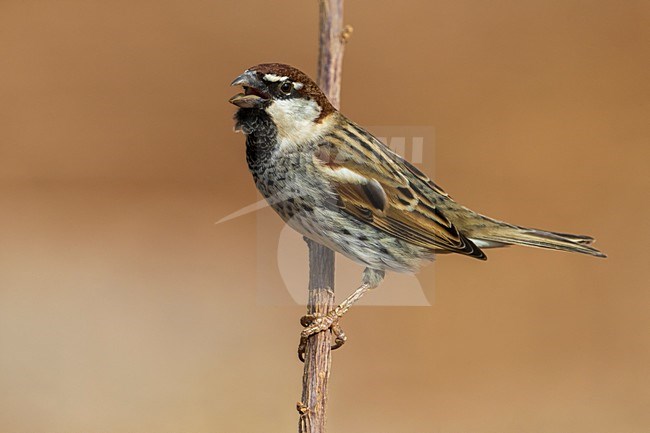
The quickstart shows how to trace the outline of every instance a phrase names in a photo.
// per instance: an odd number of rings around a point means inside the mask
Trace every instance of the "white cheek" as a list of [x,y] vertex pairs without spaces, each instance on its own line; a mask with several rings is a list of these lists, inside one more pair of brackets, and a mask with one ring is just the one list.
[[311,142],[321,136],[321,131],[325,128],[325,124],[314,122],[319,117],[321,110],[317,103],[311,100],[296,98],[298,99],[278,100],[274,101],[266,110],[273,120],[278,130],[278,138],[280,147],[293,147]]

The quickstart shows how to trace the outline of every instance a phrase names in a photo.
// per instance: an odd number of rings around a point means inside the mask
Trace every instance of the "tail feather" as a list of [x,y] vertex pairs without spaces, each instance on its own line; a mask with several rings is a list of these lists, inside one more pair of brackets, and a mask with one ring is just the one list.
[[[550,233],[564,238],[580,244],[589,245],[596,241],[593,237],[585,235],[578,235],[570,234],[555,232],[545,232]],[[540,229],[536,231],[541,231]]]
[[468,237],[473,240],[482,241],[487,244],[492,243],[496,246],[511,245],[521,245],[580,253],[605,258],[605,254],[590,245],[596,240],[593,237],[582,235],[567,234],[523,227],[512,225],[488,218],[481,215],[475,214],[475,216],[480,218],[480,223],[475,225],[471,223],[472,229]]
[[510,244],[515,244],[581,253],[603,258],[607,256],[593,247],[589,246],[593,239],[587,240],[580,236],[568,235],[535,229],[530,229],[518,227],[510,232],[504,230],[504,233],[497,235],[490,239]]

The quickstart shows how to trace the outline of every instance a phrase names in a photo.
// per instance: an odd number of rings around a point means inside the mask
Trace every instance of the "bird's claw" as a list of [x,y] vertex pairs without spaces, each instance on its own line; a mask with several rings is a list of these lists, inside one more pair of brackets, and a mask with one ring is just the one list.
[[305,328],[301,333],[300,344],[299,342],[298,353],[299,358],[303,363],[305,360],[305,356],[307,341],[309,337],[323,331],[330,330],[335,338],[331,348],[333,350],[340,348],[345,342],[347,338],[339,324],[339,317],[336,313],[336,311],[332,311],[325,315],[318,315],[312,314],[304,316],[300,319],[301,325]]

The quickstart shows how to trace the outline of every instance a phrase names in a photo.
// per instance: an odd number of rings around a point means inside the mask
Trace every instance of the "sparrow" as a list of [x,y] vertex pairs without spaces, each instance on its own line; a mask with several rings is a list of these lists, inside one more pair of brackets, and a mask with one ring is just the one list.
[[264,63],[247,69],[232,82],[232,86],[243,86],[243,91],[228,101],[238,107],[235,116],[235,129],[246,135],[246,160],[257,188],[286,224],[304,236],[337,252],[364,266],[361,285],[335,309],[321,317],[304,317],[299,355],[303,361],[305,343],[309,336],[330,329],[336,337],[334,348],[343,344],[345,337],[337,322],[359,298],[382,282],[386,271],[415,273],[423,263],[433,260],[435,254],[454,253],[485,261],[484,249],[521,245],[580,253],[598,257],[607,256],[590,245],[595,239],[589,236],[560,233],[518,226],[487,217],[460,205],[430,178],[367,131],[340,113],[307,75],[294,67],[278,63]]

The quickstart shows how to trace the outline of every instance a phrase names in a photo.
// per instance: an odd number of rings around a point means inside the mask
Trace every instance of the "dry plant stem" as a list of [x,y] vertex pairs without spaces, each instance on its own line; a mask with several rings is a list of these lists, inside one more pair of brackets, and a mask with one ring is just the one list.
[[[326,422],[326,407],[328,392],[328,385],[331,363],[331,332],[320,332],[310,337],[307,342],[304,367],[302,398],[297,407],[300,416],[299,433],[324,433]],[[319,0],[320,22],[318,84],[334,106],[338,108],[340,104],[341,75],[344,46],[351,32],[351,28],[343,28],[343,0]],[[309,293],[307,310],[308,314],[327,314],[334,306],[334,251],[308,240],[309,252]]]
[[[302,399],[298,409],[300,413],[299,433],[321,433],[325,432],[327,389],[331,364],[331,332],[320,332],[310,337],[307,342],[305,357],[302,388]],[[308,314],[327,314],[334,306],[334,292],[333,287],[334,271],[334,252],[312,241],[308,241],[310,273],[308,303]]]
[[324,92],[332,104],[338,109],[340,106],[340,97],[342,64],[345,45],[353,29],[349,26],[343,26],[343,0],[319,0],[320,24],[319,49],[318,78],[318,85]]

